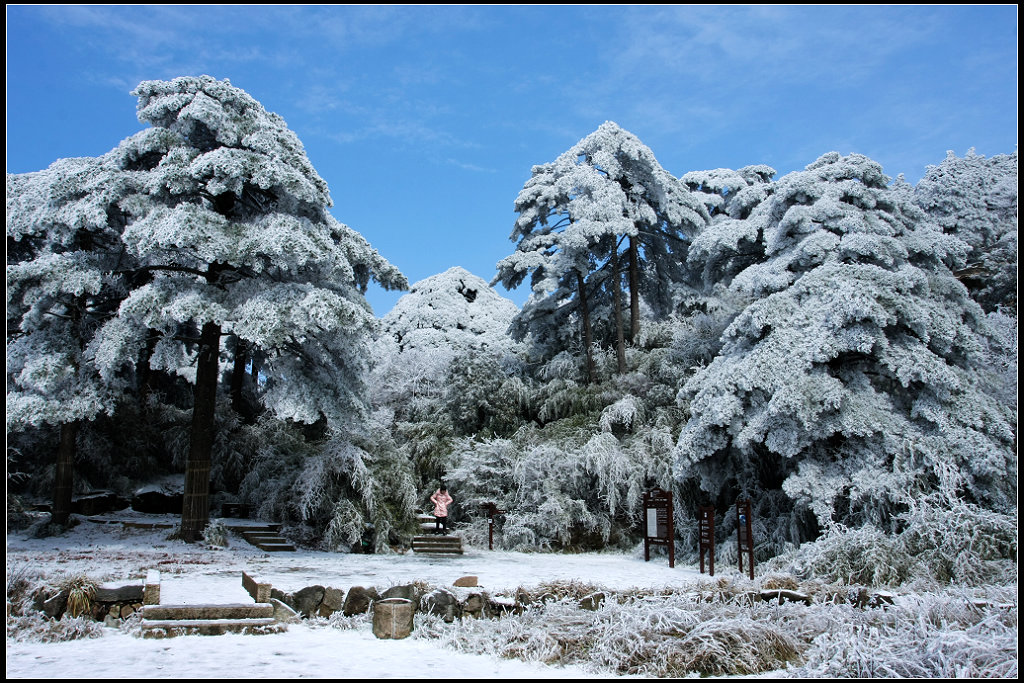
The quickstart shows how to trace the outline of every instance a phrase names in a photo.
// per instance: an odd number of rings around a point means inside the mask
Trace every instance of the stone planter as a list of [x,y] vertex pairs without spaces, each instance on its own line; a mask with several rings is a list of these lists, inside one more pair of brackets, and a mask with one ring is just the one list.
[[381,639],[400,639],[408,637],[412,632],[415,607],[413,601],[403,598],[388,598],[376,601],[373,605],[372,629],[375,636]]

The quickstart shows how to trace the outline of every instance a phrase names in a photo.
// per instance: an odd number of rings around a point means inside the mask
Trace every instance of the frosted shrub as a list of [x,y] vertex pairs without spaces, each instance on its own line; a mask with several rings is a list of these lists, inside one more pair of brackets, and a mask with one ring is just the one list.
[[[597,414],[591,423],[583,416],[555,423],[542,430],[523,428],[511,439],[493,439],[480,442],[461,441],[455,453],[455,464],[447,479],[461,494],[464,507],[470,509],[491,501],[507,512],[494,541],[503,547],[522,550],[627,544],[639,517],[642,494],[650,481],[666,481],[669,444],[658,452],[649,438],[621,442],[612,432],[601,431]],[[608,414],[620,414],[618,407]]]
[[769,568],[782,568],[802,577],[811,577],[826,581],[877,586],[892,586],[900,584],[907,576],[911,560],[896,538],[869,525],[853,530],[837,525],[827,530],[817,541],[803,544],[798,550],[770,561]]
[[203,539],[207,545],[217,548],[227,548],[229,545],[229,533],[227,528],[218,520],[207,525],[203,532]]
[[910,510],[899,517],[907,527],[899,536],[898,543],[906,554],[913,559],[912,573],[916,576],[923,576],[944,583],[972,585],[1016,583],[1017,577],[1017,551],[1018,518],[1015,509],[1002,514],[955,498],[944,502],[929,498],[912,505]]
[[885,610],[868,610],[852,613],[840,629],[826,631],[815,637],[804,654],[804,664],[787,673],[799,678],[979,678],[1017,678],[1017,607],[979,609],[958,596],[938,596],[925,594],[918,599],[902,598],[898,607]]
[[37,642],[48,643],[63,642],[87,638],[97,638],[104,635],[104,625],[88,617],[65,617],[58,620],[52,619],[38,612],[31,612],[22,616],[8,616],[7,621],[7,637],[9,641],[22,642]]
[[[676,590],[608,592],[599,609],[591,611],[578,606],[583,591],[593,592],[596,586],[541,586],[517,591],[534,597],[533,606],[518,614],[509,614],[497,619],[466,619],[449,624],[436,617],[417,615],[414,637],[435,640],[447,647],[463,652],[515,658],[552,665],[575,665],[595,673],[660,677],[779,675],[806,678],[853,677],[1017,677],[1015,587],[989,596],[1006,602],[997,606],[960,593],[897,596],[886,608],[863,608],[833,597],[820,587],[804,586],[799,589],[816,598],[812,604],[750,601],[751,583],[720,580],[695,586],[689,593]],[[544,593],[553,599],[539,604],[534,599]]]

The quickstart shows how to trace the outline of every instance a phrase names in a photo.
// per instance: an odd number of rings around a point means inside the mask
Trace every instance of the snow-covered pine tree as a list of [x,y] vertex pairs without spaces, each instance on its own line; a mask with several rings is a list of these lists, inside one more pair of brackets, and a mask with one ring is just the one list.
[[120,244],[120,232],[125,219],[116,202],[133,188],[130,179],[108,158],[77,158],[57,160],[45,171],[7,176],[7,259],[6,282],[7,304],[7,432],[47,424],[60,427],[50,521],[65,526],[71,511],[74,460],[80,424],[105,411],[112,414],[118,394],[124,387],[123,377],[102,377],[94,364],[96,329],[114,312],[126,293],[126,283],[121,273],[132,265]]
[[399,440],[415,462],[424,484],[439,477],[445,467],[452,437],[504,425],[519,407],[515,396],[521,394],[514,343],[506,332],[518,310],[514,303],[499,295],[486,281],[458,266],[415,283],[383,319],[373,380],[374,406],[389,412]]
[[405,288],[405,278],[374,251],[359,234],[332,218],[327,184],[314,170],[300,141],[280,117],[265,110],[254,98],[227,82],[206,76],[142,82],[136,90],[139,120],[153,126],[125,140],[110,156],[137,177],[142,189],[119,203],[129,217],[122,238],[127,250],[153,279],[132,291],[113,320],[100,331],[106,367],[114,369],[139,357],[140,330],[153,329],[163,334],[150,360],[156,366],[174,370],[195,359],[195,394],[181,535],[190,541],[199,537],[208,520],[210,462],[222,337],[230,333],[265,354],[261,372],[270,379],[261,399],[279,417],[309,423],[324,417],[336,423],[365,409],[364,383],[375,319],[362,294],[370,277],[386,288]]
[[[587,359],[588,377],[594,381],[592,301],[601,289],[610,300],[619,371],[624,371],[626,334],[621,299],[624,260],[630,289],[630,339],[639,329],[641,292],[655,312],[667,313],[672,303],[665,296],[667,283],[680,276],[689,242],[705,226],[709,217],[704,205],[658,163],[650,149],[610,120],[551,162],[536,167],[514,203],[519,216],[510,239],[518,244],[514,253],[499,262],[495,281],[515,289],[531,273],[532,295],[517,318],[516,335],[521,338],[531,331],[539,339],[555,338],[571,316],[579,316]],[[559,340],[555,353],[564,349],[564,340]]]
[[1017,235],[1018,187],[1017,152],[987,158],[972,149],[962,158],[949,151],[945,160],[937,166],[930,166],[914,191],[914,200],[946,233],[955,235],[971,247],[967,265],[957,271],[957,276],[965,283],[975,299],[989,312],[1002,308],[1008,313],[1016,314],[1017,270]]
[[737,273],[730,288],[752,301],[725,332],[725,346],[715,360],[684,385],[678,397],[691,413],[676,446],[676,478],[696,483],[713,498],[729,504],[735,495],[782,488],[798,508],[812,511],[822,526],[832,522],[889,524],[907,496],[918,496],[945,486],[948,492],[989,506],[1012,505],[1015,489],[1015,415],[981,390],[975,372],[985,333],[985,315],[950,271],[963,264],[966,245],[941,231],[901,193],[893,191],[878,164],[863,156],[831,153],[777,182],[773,194],[746,218],[747,234],[763,241],[764,260]]

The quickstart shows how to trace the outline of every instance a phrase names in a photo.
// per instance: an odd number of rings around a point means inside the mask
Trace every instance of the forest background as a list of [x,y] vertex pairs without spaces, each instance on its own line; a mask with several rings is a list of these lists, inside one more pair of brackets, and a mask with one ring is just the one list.
[[869,156],[817,151],[786,175],[756,158],[673,176],[639,138],[610,121],[538,159],[528,180],[514,183],[513,245],[499,257],[495,282],[513,290],[530,279],[524,303],[510,302],[477,275],[457,267],[422,279],[380,320],[364,302],[370,283],[401,292],[410,281],[361,234],[334,218],[330,193],[292,129],[239,88],[208,77],[138,84],[139,119],[151,126],[111,148],[131,127],[112,136],[98,156],[60,159],[41,172],[8,174],[8,487],[14,498],[46,495],[59,525],[67,520],[72,492],[106,487],[126,494],[164,475],[186,474],[182,536],[201,537],[212,505],[241,501],[286,524],[294,539],[325,549],[386,551],[409,537],[416,509],[442,479],[460,493],[465,534],[483,532],[471,513],[485,500],[508,510],[499,542],[517,549],[629,547],[637,542],[640,493],[655,486],[676,492],[681,547],[694,549],[693,508],[712,503],[725,542],[737,497],[755,500],[759,559],[779,556],[808,542],[862,571],[865,582],[892,583],[924,575],[941,582],[1016,580],[1016,154],[949,154],[914,184],[887,176]]

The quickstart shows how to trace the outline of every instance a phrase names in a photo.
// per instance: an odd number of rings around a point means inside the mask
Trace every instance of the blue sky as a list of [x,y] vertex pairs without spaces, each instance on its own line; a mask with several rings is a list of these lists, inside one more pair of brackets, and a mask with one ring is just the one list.
[[[613,120],[648,144],[664,167],[679,177],[687,171],[768,163],[782,175],[802,168],[827,151],[866,154],[914,184],[951,149],[961,156],[971,147],[984,156],[1013,152],[1017,144],[1017,7],[1012,5],[867,7],[729,6],[7,6],[7,172],[42,170],[59,157],[100,156],[140,129],[130,91],[141,81],[204,74],[227,79],[282,116],[303,142],[315,167],[330,186],[336,217],[360,232],[413,282],[459,265],[490,281],[498,261],[512,251],[513,202],[534,164],[549,162],[607,120]],[[378,316],[387,312],[399,295],[373,290],[368,296]],[[506,294],[520,305],[527,295],[526,286]]]

